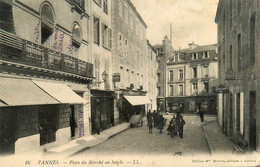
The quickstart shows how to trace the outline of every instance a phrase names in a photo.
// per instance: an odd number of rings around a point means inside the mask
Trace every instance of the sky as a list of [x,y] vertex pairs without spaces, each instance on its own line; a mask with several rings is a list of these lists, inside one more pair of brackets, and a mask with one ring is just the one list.
[[172,24],[172,28],[173,32],[172,36],[173,40],[173,48],[177,50],[177,49],[182,48],[180,49],[188,48],[188,44],[193,42],[199,45],[204,45],[217,43],[217,26],[214,21],[218,2],[218,0],[130,0],[134,5],[141,16],[148,26],[146,36],[149,41],[153,45],[161,43],[166,34],[170,39],[170,24]]

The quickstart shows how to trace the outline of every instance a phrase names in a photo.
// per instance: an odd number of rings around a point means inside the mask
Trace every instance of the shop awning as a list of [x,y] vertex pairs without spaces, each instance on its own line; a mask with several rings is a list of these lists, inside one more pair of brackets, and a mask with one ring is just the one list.
[[47,94],[43,91],[36,85],[30,80],[28,79],[8,78],[2,77],[0,79],[0,102],[1,100],[0,106],[12,106],[31,105],[52,104],[58,104],[59,102]]
[[87,103],[87,101],[78,95],[70,88],[65,84],[59,83],[48,82],[40,81],[33,80],[33,82],[37,85],[47,93],[51,96],[57,100],[61,103],[68,103],[72,104],[79,103]]
[[141,105],[149,104],[152,102],[145,96],[124,96],[124,97],[130,104],[134,106]]

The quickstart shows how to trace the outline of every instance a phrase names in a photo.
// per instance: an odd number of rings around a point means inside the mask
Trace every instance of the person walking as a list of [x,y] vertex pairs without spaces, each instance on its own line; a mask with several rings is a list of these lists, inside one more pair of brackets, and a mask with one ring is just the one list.
[[157,114],[156,110],[154,110],[153,115],[154,127],[157,127]]
[[176,123],[176,119],[174,115],[173,117],[169,123],[169,126],[167,130],[168,130],[170,135],[171,135],[172,139],[174,136],[175,129]]
[[100,118],[99,114],[97,114],[95,120],[95,125],[97,134],[100,135],[100,121],[99,116]]
[[148,119],[149,133],[150,135],[152,133],[153,123],[153,119],[152,115],[149,115]]
[[149,125],[149,120],[148,122],[150,115],[151,117],[151,110],[149,110],[146,116],[147,116],[147,128]]
[[158,128],[160,131],[160,135],[162,132],[162,131],[164,124],[164,119],[162,115],[159,115],[158,120]]
[[185,119],[184,121],[183,116],[181,116],[180,119],[180,124],[179,131],[179,135],[182,139],[183,137],[183,131],[185,123]]
[[201,109],[199,113],[201,121],[202,122],[204,122],[204,111],[202,110]]

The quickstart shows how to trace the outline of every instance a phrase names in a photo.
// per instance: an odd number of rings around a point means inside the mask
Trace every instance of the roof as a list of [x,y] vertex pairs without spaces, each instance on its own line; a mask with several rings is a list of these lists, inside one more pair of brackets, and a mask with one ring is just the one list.
[[138,12],[135,7],[132,3],[131,0],[126,0],[137,16],[145,27],[145,28],[149,27],[147,25]]
[[199,46],[197,47],[192,50],[188,48],[184,49],[178,50],[175,52],[185,53],[189,53],[200,52],[204,51],[215,50],[217,48],[217,44],[209,44],[211,45],[207,45]]

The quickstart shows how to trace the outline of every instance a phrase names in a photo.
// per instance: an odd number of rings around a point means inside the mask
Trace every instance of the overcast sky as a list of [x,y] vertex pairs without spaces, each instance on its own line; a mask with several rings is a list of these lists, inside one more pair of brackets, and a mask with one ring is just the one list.
[[218,0],[131,0],[142,17],[148,26],[147,33],[147,37],[151,44],[161,43],[165,35],[170,35],[170,25],[172,22],[173,36],[173,45],[174,49],[187,48],[189,43],[193,42],[197,44],[202,45],[217,43],[217,26],[214,21],[217,7]]

